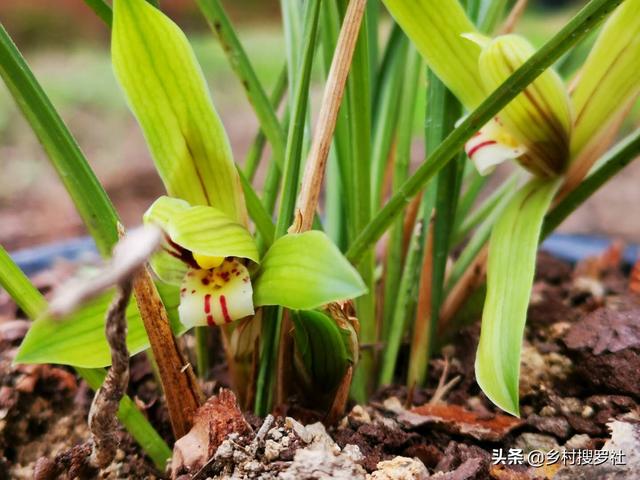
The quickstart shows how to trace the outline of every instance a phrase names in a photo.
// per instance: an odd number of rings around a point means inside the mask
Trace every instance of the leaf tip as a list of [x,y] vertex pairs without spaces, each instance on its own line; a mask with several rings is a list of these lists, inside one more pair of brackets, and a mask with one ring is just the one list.
[[509,385],[501,375],[496,367],[490,359],[484,359],[479,349],[476,355],[475,368],[475,373],[476,381],[489,400],[500,409],[516,417],[520,418],[519,407],[519,393],[518,388],[519,382],[517,377],[514,385]]

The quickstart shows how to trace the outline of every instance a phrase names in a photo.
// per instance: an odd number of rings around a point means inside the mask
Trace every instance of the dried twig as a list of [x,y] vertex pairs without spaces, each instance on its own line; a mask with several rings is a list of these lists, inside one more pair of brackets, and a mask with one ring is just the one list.
[[326,163],[330,148],[343,95],[366,5],[367,0],[351,0],[346,12],[325,88],[316,131],[305,168],[302,185],[298,199],[294,223],[289,230],[296,233],[307,231],[311,228],[317,206],[325,172]]
[[143,322],[159,372],[164,392],[172,428],[175,438],[180,438],[189,432],[193,423],[193,417],[203,400],[204,396],[197,382],[192,366],[185,361],[171,329],[166,311],[147,268],[143,268],[136,276],[133,284],[135,295]]
[[449,358],[446,355],[444,358],[444,367],[441,375],[439,379],[437,387],[432,397],[427,404],[437,404],[442,402],[444,398],[453,387],[459,382],[461,378],[459,375],[447,382],[446,381],[449,372],[450,364]]
[[116,416],[120,401],[125,393],[129,378],[129,354],[126,343],[127,324],[126,319],[126,309],[132,293],[132,282],[129,277],[118,284],[114,299],[107,313],[105,330],[107,340],[111,350],[112,365],[103,384],[96,393],[89,414],[89,427],[92,433],[94,445],[91,461],[99,468],[104,468],[112,462],[116,454],[118,444],[117,437],[117,423]]
[[518,0],[510,12],[507,18],[500,29],[498,34],[502,35],[512,33],[515,27],[522,16],[528,4],[528,0]]

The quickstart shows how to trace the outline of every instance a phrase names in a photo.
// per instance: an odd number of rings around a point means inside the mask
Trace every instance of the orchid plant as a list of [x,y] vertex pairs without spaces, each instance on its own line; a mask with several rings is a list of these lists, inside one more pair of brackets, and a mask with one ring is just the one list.
[[[536,252],[544,218],[562,185],[571,180],[571,188],[589,171],[597,157],[607,146],[603,136],[619,115],[625,114],[629,103],[635,101],[640,91],[640,0],[626,0],[607,21],[575,82],[569,89],[553,69],[546,70],[495,117],[482,127],[465,145],[465,152],[481,175],[486,175],[503,161],[514,160],[533,176],[510,200],[494,225],[490,240],[487,264],[487,294],[483,311],[481,336],[476,358],[476,379],[487,396],[503,410],[518,416],[520,350],[534,273]],[[456,0],[422,0],[417,2],[385,0],[388,9],[415,44],[431,68],[467,109],[472,110],[491,92],[497,88],[535,53],[533,46],[522,36],[510,34],[490,38],[480,33]]]
[[[489,35],[505,12],[505,0],[416,0],[281,0],[286,67],[269,98],[220,0],[196,0],[243,86],[261,126],[242,170],[235,164],[227,134],[217,113],[203,73],[184,33],[152,0],[113,0],[112,7],[101,0],[84,0],[112,28],[111,53],[116,78],[141,129],[167,194],[151,204],[141,221],[162,231],[161,245],[148,261],[155,279],[127,310],[129,353],[136,354],[151,346],[155,355],[176,346],[175,338],[196,327],[196,359],[203,378],[211,365],[207,360],[211,327],[220,328],[235,389],[246,405],[262,415],[292,394],[334,419],[341,414],[349,394],[360,402],[375,388],[406,376],[396,368],[403,341],[411,340],[407,385],[424,385],[430,356],[463,315],[480,286],[485,262],[487,288],[475,374],[482,391],[499,407],[517,416],[520,348],[539,241],[586,198],[640,153],[640,131],[634,132],[610,150],[624,116],[640,93],[640,0],[593,0],[538,51],[519,34]],[[118,215],[80,149],[5,30],[0,27],[0,73],[56,168],[101,254],[107,259],[118,239]],[[112,293],[102,293],[61,322],[48,317],[46,302],[4,251],[0,249],[0,283],[34,321],[16,356],[16,362],[73,365],[96,388],[111,360],[102,326]],[[165,464],[168,448],[126,397],[121,404],[120,418],[159,467]],[[567,84],[552,66],[581,39],[610,14],[576,78]],[[309,122],[311,71],[318,61],[328,79],[317,126]],[[498,164],[511,160],[521,167],[483,202],[477,202],[486,178]],[[410,172],[416,127],[426,118],[426,159]],[[167,321],[168,342],[153,345],[153,325]],[[161,377],[168,403],[179,409],[182,395]],[[394,20],[390,35],[382,35],[380,8],[384,4]],[[253,189],[258,163],[267,163],[262,193]],[[189,365],[171,365],[180,374]],[[420,90],[427,83],[426,103]],[[418,109],[426,104],[424,119]]]

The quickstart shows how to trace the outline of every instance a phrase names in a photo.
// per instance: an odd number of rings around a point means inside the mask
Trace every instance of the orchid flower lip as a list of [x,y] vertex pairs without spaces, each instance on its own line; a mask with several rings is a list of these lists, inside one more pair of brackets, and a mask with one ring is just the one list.
[[486,175],[492,172],[498,164],[508,160],[515,160],[527,153],[527,147],[518,143],[507,131],[499,117],[496,116],[471,137],[465,145],[465,152],[472,161],[481,175]]
[[227,324],[255,313],[252,299],[253,291],[249,272],[240,260],[233,258],[225,259],[220,266],[212,269],[190,268],[186,274],[181,285],[179,313],[182,322],[188,327],[202,325],[214,326]]

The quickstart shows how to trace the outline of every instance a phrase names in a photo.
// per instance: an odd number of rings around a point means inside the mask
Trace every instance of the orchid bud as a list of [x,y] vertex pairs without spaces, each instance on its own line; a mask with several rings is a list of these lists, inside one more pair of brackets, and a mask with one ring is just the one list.
[[[568,94],[559,76],[552,70],[546,70],[531,84],[502,110],[499,115],[500,121],[515,140],[526,148],[526,153],[517,160],[525,168],[540,177],[554,177],[564,172],[568,164],[572,116]],[[516,35],[505,35],[486,43],[479,58],[480,74],[485,88],[489,93],[497,88],[523,64],[532,56],[535,50],[524,38]]]

